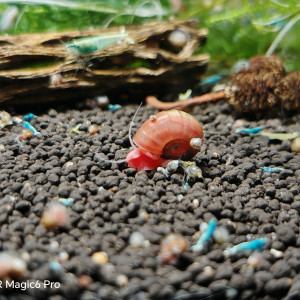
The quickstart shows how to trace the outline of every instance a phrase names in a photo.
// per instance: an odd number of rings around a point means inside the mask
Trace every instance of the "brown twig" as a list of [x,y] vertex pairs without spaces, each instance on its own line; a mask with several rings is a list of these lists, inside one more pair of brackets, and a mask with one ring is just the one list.
[[199,96],[186,100],[182,101],[170,102],[163,102],[159,100],[154,96],[147,96],[146,99],[146,103],[154,107],[155,108],[162,110],[177,109],[181,110],[185,110],[196,105],[213,101],[216,101],[225,98],[225,94],[223,90],[219,92],[215,93],[210,93]]

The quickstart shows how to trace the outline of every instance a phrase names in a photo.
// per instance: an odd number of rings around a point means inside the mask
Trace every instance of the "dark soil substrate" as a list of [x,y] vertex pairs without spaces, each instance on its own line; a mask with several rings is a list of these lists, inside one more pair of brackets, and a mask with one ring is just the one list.
[[[52,108],[45,113],[41,113],[31,122],[42,134],[32,138],[22,149],[15,140],[22,126],[16,125],[2,129],[0,133],[0,144],[2,144],[0,177],[1,213],[0,245],[2,250],[27,258],[27,270],[23,280],[60,282],[60,288],[0,289],[0,299],[177,299],[300,299],[300,250],[299,223],[300,201],[299,189],[300,175],[300,156],[290,150],[290,141],[272,141],[267,137],[253,137],[234,133],[237,127],[264,127],[266,131],[300,131],[299,116],[287,118],[260,118],[256,120],[234,115],[226,102],[195,108],[193,113],[203,124],[205,132],[205,148],[194,158],[198,166],[202,168],[204,179],[192,184],[185,190],[183,186],[183,174],[173,174],[169,180],[156,171],[136,171],[127,167],[125,163],[112,165],[98,160],[94,153],[104,153],[110,159],[123,159],[127,153],[121,149],[129,149],[128,126],[138,105],[129,105],[115,112],[86,107],[61,110]],[[157,260],[161,238],[172,231],[186,236],[190,247],[196,243],[200,224],[208,221],[214,216],[219,224],[227,228],[230,234],[229,241],[221,244],[211,241],[202,253],[185,252],[175,265],[164,265]],[[47,205],[61,198],[73,197],[76,202],[68,209],[70,216],[70,224],[68,228],[46,230],[40,222],[40,218]],[[241,252],[229,258],[224,257],[223,250],[239,243],[261,237],[267,237],[271,240],[262,254],[264,260],[254,269],[247,264],[248,252]],[[142,233],[149,244],[137,249],[129,246],[129,236],[136,231]],[[99,266],[90,257],[96,251],[106,251],[111,265]],[[50,262],[57,261],[59,253],[66,251],[70,258],[60,264],[64,270],[55,272],[50,267]],[[137,115],[135,129],[155,111],[148,107],[142,107]],[[83,274],[89,275],[93,280],[84,288],[79,286],[79,277]],[[269,173],[262,170],[262,166],[284,167],[280,173]],[[100,125],[100,131],[93,136],[88,133],[89,123]],[[283,251],[283,257],[276,257],[270,252],[271,248]],[[70,133],[70,128],[80,123],[80,134]],[[118,274],[126,275],[129,282],[117,283]],[[149,219],[140,217],[146,210]],[[199,206],[195,205],[194,199],[199,199]]]

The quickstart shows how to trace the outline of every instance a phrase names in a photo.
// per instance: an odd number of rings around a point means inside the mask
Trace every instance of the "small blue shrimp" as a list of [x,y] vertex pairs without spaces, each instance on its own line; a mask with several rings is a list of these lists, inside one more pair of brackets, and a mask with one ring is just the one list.
[[24,128],[31,130],[29,131],[32,131],[33,135],[36,136],[40,134],[41,133],[37,131],[29,122],[25,121],[22,122]]
[[108,104],[108,110],[113,111],[111,112],[115,112],[115,111],[120,109],[123,107],[119,104]]
[[236,130],[236,133],[243,133],[248,134],[250,135],[259,133],[263,128],[264,127],[256,127],[254,128],[250,128],[252,129],[246,128],[240,128]]
[[29,113],[27,114],[23,117],[23,120],[27,122],[32,122],[30,121],[34,118],[37,118],[37,116],[33,115],[35,114]]
[[74,199],[72,198],[59,198],[58,201],[60,203],[67,207],[71,207],[73,205],[74,201]]
[[90,54],[96,51],[104,49],[119,42],[126,41],[131,44],[135,43],[134,42],[128,35],[125,31],[124,27],[123,29],[121,29],[120,33],[113,33],[105,35],[92,36],[75,39],[66,45],[67,50],[71,51],[72,52],[78,56],[84,54],[82,55]]
[[201,81],[200,85],[202,86],[207,85],[211,85],[215,84],[222,79],[223,76],[219,74],[217,74],[210,76],[206,77],[202,80]]
[[284,170],[283,168],[277,167],[261,167],[262,170],[266,172],[273,173],[278,173]]
[[197,242],[196,245],[192,246],[191,249],[194,252],[199,252],[203,249],[204,243],[205,243],[210,239],[212,238],[217,225],[217,220],[214,218],[210,220],[205,230]]
[[265,246],[269,240],[268,238],[260,238],[248,242],[244,242],[237,245],[231,248],[229,248],[225,250],[226,252],[224,253],[231,255],[235,255],[237,252],[242,251],[250,250],[253,251],[257,250],[259,251],[263,250]]

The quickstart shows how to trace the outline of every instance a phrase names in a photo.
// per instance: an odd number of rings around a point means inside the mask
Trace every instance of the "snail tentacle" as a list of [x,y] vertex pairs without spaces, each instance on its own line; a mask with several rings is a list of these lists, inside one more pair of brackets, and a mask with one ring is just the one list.
[[203,138],[192,138],[190,141],[190,145],[191,147],[200,151],[201,147],[202,149],[203,142]]
[[142,102],[141,102],[134,115],[132,120],[130,124],[129,131],[129,139],[131,146],[135,149],[137,148],[133,141],[131,134],[132,130],[132,126],[134,125],[134,120],[142,104]]
[[[129,139],[131,146],[135,149],[137,148],[134,143],[132,139],[131,134],[132,127],[134,124],[134,120],[142,104],[142,102],[137,109],[130,124],[129,131]],[[101,154],[95,153],[95,155],[98,159],[108,163],[114,164],[112,163],[114,163],[118,164],[123,163],[128,161],[126,159],[122,160],[117,160],[119,161],[113,160],[109,160],[100,155]]]

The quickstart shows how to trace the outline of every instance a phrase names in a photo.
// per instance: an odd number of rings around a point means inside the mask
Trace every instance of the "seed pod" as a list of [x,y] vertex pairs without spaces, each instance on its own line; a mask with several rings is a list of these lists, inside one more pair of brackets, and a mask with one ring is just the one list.
[[278,108],[281,99],[275,94],[275,90],[279,81],[285,76],[284,68],[281,59],[276,56],[257,56],[249,59],[249,66],[242,69],[239,72],[232,75],[231,85],[227,91],[228,102],[238,111],[246,112],[257,111],[264,109],[273,109],[277,106]]

